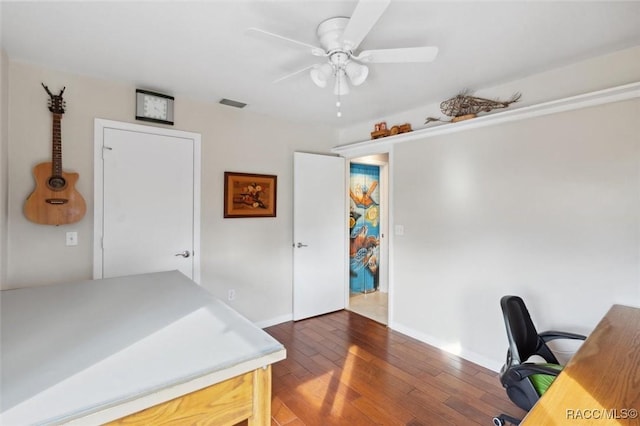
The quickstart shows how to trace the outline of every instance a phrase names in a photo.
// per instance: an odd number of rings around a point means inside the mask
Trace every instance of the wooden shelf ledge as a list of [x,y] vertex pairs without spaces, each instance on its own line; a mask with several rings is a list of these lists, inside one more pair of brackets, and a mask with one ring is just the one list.
[[546,115],[609,103],[634,99],[640,97],[640,81],[629,84],[606,89],[529,106],[494,113],[455,123],[447,123],[415,130],[413,132],[400,134],[378,139],[355,142],[337,146],[331,149],[331,152],[346,157],[352,157],[360,155],[387,152],[392,145],[413,140],[426,138],[478,128],[500,124]]

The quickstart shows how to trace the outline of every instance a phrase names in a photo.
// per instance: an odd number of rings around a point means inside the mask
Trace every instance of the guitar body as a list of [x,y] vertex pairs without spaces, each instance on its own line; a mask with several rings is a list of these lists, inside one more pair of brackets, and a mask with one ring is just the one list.
[[52,177],[52,162],[41,163],[34,167],[33,173],[36,184],[34,191],[28,197],[24,206],[24,215],[31,221],[39,224],[52,225],[59,225],[75,223],[82,219],[86,212],[86,203],[81,194],[74,188],[79,177],[78,173],[70,173],[62,172],[61,177]]

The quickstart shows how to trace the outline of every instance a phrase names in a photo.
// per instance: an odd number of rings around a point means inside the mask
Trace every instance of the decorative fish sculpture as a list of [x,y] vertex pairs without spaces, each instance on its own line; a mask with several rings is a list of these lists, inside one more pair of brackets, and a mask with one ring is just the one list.
[[450,120],[443,120],[439,118],[427,117],[425,124],[433,121],[450,122],[454,122],[469,118],[474,118],[479,112],[489,112],[495,109],[508,107],[509,105],[518,101],[521,97],[520,93],[514,94],[508,101],[492,100],[468,95],[465,91],[448,100],[444,101],[440,104],[441,111],[447,116],[454,117]]

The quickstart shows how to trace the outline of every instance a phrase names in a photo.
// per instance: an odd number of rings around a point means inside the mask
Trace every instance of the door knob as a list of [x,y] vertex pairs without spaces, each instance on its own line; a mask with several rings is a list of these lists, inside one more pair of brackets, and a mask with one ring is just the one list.
[[307,247],[309,246],[300,242],[298,242],[296,246],[298,247],[296,248]]
[[190,257],[190,252],[187,250],[183,251],[185,252],[175,254],[175,256],[181,256],[185,258],[186,258]]

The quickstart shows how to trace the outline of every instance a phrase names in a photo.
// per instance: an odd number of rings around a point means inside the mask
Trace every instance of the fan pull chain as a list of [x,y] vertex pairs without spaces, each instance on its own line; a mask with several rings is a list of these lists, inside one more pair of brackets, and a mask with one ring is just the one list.
[[341,108],[341,88],[340,86],[341,80],[339,77],[339,70],[336,74],[338,89],[337,99],[336,103],[337,111],[337,116],[339,119],[342,115]]

